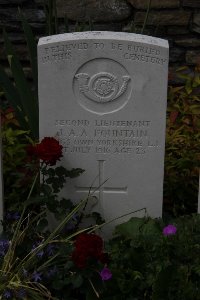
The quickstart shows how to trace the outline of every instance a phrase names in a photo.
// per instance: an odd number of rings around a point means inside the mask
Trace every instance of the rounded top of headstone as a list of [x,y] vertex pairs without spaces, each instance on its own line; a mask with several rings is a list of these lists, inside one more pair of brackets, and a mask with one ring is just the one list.
[[87,32],[81,32],[67,33],[49,36],[40,38],[37,46],[54,43],[62,41],[84,40],[97,39],[106,39],[113,40],[126,41],[130,41],[142,43],[151,45],[155,45],[160,47],[169,48],[168,41],[166,40],[150,36],[132,33],[119,32],[99,31],[91,31]]

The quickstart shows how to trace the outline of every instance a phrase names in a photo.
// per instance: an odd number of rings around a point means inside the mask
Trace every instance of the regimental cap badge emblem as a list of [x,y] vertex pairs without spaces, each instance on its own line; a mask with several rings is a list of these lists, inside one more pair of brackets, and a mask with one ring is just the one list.
[[79,85],[80,92],[82,93],[88,98],[93,101],[100,103],[104,103],[115,100],[116,99],[122,95],[126,90],[128,85],[128,81],[130,80],[130,76],[122,76],[122,84],[120,87],[118,77],[113,74],[106,72],[100,72],[90,77],[89,74],[85,73],[80,73],[75,75],[78,81]]
[[116,111],[120,109],[128,102],[131,92],[131,78],[124,66],[117,62],[111,59],[105,58],[97,58],[87,62],[80,67],[74,75],[73,84],[74,93],[79,104],[87,110],[99,114],[105,114],[110,113]]

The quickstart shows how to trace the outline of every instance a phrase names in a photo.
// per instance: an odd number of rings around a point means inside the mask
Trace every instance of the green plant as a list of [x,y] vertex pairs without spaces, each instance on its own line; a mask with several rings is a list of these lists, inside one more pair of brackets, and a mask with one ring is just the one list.
[[[95,268],[102,269],[103,263],[98,265],[97,262],[103,254],[103,242],[101,238],[91,233],[93,231],[99,227],[95,225],[85,228],[79,229],[78,225],[89,199],[90,195],[75,206],[68,199],[59,199],[58,195],[64,185],[67,178],[72,178],[81,174],[84,170],[78,169],[68,170],[61,166],[56,167],[56,163],[62,156],[62,147],[56,139],[49,137],[45,137],[40,143],[29,145],[27,149],[27,153],[29,157],[27,167],[30,169],[31,164],[36,165],[35,171],[37,171],[27,197],[23,196],[19,185],[14,193],[19,194],[21,202],[16,204],[11,202],[6,203],[5,208],[4,232],[0,241],[0,299],[58,299],[56,295],[64,295],[73,299],[74,294],[79,293],[77,289],[78,287],[89,283],[90,290],[96,291],[89,274],[97,274],[97,280],[101,281],[101,277]],[[77,236],[89,231],[89,234],[84,235],[89,247],[86,249],[86,243],[82,243],[86,250],[84,264],[88,263],[90,258],[92,259],[90,265],[86,271],[82,272],[75,265],[76,260],[74,255],[74,263],[73,260],[73,239]],[[47,216],[49,212],[52,212],[59,223],[51,233],[48,228],[48,220]],[[19,130],[15,130],[15,135],[19,134]],[[41,159],[40,168],[37,159]],[[41,182],[37,181],[41,173]],[[95,251],[91,252],[91,247],[94,247]],[[80,245],[75,251],[80,251]],[[14,200],[18,202],[17,196]],[[97,249],[98,257],[95,254]]]
[[56,0],[46,0],[48,1],[44,1],[44,7],[46,18],[46,34],[49,35],[58,34],[58,26],[57,11]]
[[19,10],[19,14],[27,43],[30,58],[34,88],[30,84],[27,80],[24,73],[22,66],[16,54],[5,30],[3,32],[4,41],[8,62],[13,76],[14,84],[9,78],[2,67],[0,67],[0,85],[4,92],[6,98],[10,104],[10,105],[15,111],[18,121],[20,125],[23,130],[29,130],[32,138],[37,139],[38,137],[38,128],[39,124],[38,117],[38,106],[37,83],[37,49],[36,42],[34,38],[30,27],[20,11]]
[[[41,275],[48,277],[48,273],[55,267],[55,263],[59,261],[64,256],[65,261],[64,266],[70,259],[71,261],[70,255],[72,247],[72,238],[89,229],[83,229],[73,233],[66,235],[62,238],[59,234],[63,228],[84,205],[86,200],[82,201],[70,212],[67,215],[51,234],[47,234],[39,229],[38,224],[46,212],[44,210],[40,213],[36,215],[34,212],[29,212],[25,218],[25,214],[28,208],[28,201],[36,181],[35,179],[32,188],[27,198],[27,200],[20,218],[10,240],[6,239],[0,240],[0,299],[53,299],[58,299],[52,295],[44,280],[41,279]],[[45,250],[47,254],[45,259],[41,259]],[[37,230],[33,230],[33,226],[37,226]],[[70,272],[68,272],[66,276],[71,277]],[[30,241],[34,242],[30,248]]]
[[[44,0],[44,7],[46,18],[46,35],[50,35],[59,34],[60,32],[59,24],[60,25],[61,24],[65,26],[61,26],[64,28],[64,32],[69,32],[69,26],[67,16],[66,16],[61,20],[58,19],[57,14],[57,9],[56,0]],[[76,22],[74,29],[75,32],[90,31],[94,30],[93,29],[93,23],[91,19],[92,18],[88,18],[90,19],[84,22]]]
[[150,11],[151,7],[151,0],[148,0],[148,2],[146,12],[145,18],[143,23],[142,26],[139,26],[135,24],[134,19],[132,22],[131,20],[130,32],[133,33],[137,33],[144,34],[146,27]]
[[165,223],[161,220],[155,220],[148,218],[133,218],[129,221],[116,227],[116,236],[108,244],[106,249],[110,257],[110,261],[109,266],[113,275],[112,279],[107,284],[106,290],[103,293],[101,299],[106,300],[142,300],[146,299],[151,300],[173,300],[178,299],[189,300],[200,300],[199,294],[200,272],[199,266],[200,230],[200,219],[199,215],[192,215],[169,221],[176,226],[170,226],[177,230],[171,231],[166,231]]
[[1,111],[1,119],[2,123],[1,134],[3,153],[3,166],[4,188],[4,205],[5,211],[9,208],[16,211],[20,210],[23,205],[23,198],[27,195],[31,185],[32,181],[32,173],[34,170],[34,166],[29,165],[28,170],[25,166],[27,162],[27,158],[26,147],[30,143],[31,139],[29,136],[29,132],[21,129],[17,120],[14,112],[12,108],[8,108]]
[[200,83],[200,75],[198,67],[193,70],[186,67],[177,70],[177,74],[183,81],[183,85],[176,87],[171,86],[168,90],[168,115],[167,120],[166,143],[165,170],[164,195],[164,210],[176,215],[193,212],[197,211],[198,179],[199,178],[200,144],[200,99],[199,95]]

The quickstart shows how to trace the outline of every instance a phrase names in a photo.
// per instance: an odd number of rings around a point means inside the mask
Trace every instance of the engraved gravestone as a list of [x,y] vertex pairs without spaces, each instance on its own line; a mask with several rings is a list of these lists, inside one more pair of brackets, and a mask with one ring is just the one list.
[[66,197],[77,201],[87,196],[89,190],[94,193],[98,200],[92,210],[100,212],[107,221],[145,207],[149,215],[153,217],[160,217],[162,212],[163,177],[164,161],[166,106],[168,67],[168,41],[156,38],[129,33],[103,32],[83,32],[57,35],[41,38],[38,46],[40,133],[40,137],[49,136],[56,136],[63,145],[64,155],[62,162],[67,168],[85,168],[84,174],[68,183],[66,187]]

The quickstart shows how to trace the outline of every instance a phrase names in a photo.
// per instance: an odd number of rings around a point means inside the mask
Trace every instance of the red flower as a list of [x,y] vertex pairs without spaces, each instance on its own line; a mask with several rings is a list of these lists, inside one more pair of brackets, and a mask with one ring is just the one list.
[[0,110],[1,118],[1,123],[2,125],[13,124],[17,126],[19,126],[19,124],[15,116],[14,108],[10,107],[5,110],[6,111]]
[[81,233],[77,238],[74,244],[75,248],[75,249],[72,254],[72,259],[77,267],[81,268],[85,268],[87,264],[88,259],[92,259],[101,260],[103,256],[103,241],[101,237],[97,235],[93,234]]
[[110,270],[106,267],[104,267],[102,271],[101,270],[100,275],[103,281],[106,281],[111,279],[112,278],[112,274]]
[[87,261],[88,257],[84,254],[80,255],[78,251],[74,251],[72,254],[72,259],[75,264],[78,268],[83,269],[86,267],[87,263]]
[[177,111],[172,111],[170,114],[170,118],[169,116],[171,123],[175,123],[176,120],[178,116],[179,112]]
[[27,148],[29,154],[34,155],[47,164],[51,165],[55,165],[58,160],[62,157],[62,148],[63,148],[55,138],[51,137],[45,137],[40,143],[35,145],[36,146],[29,146],[28,149]]
[[99,257],[100,262],[104,264],[108,264],[110,260],[108,254],[109,253],[101,253],[101,255]]

